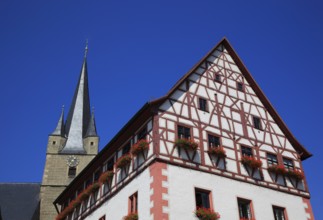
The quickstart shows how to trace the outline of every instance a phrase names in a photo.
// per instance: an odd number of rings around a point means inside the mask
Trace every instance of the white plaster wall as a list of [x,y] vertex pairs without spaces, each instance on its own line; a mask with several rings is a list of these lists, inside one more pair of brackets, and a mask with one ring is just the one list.
[[213,204],[215,211],[219,212],[222,220],[230,220],[239,219],[238,213],[237,198],[239,197],[252,200],[254,209],[255,219],[260,220],[274,220],[272,205],[283,207],[285,208],[289,219],[294,220],[307,220],[307,218],[301,197],[296,196],[243,182],[238,181],[210,174],[169,165],[168,165],[169,219],[172,220],[196,220],[193,213],[195,209],[195,198],[194,189],[195,187],[211,191],[213,199]]
[[105,214],[107,220],[122,220],[124,216],[128,214],[128,200],[129,196],[130,196],[136,192],[138,192],[138,210],[139,218],[143,220],[150,220],[150,178],[149,169],[146,169],[132,181],[114,196],[107,201],[98,208],[95,211],[85,218],[87,220],[97,220]]

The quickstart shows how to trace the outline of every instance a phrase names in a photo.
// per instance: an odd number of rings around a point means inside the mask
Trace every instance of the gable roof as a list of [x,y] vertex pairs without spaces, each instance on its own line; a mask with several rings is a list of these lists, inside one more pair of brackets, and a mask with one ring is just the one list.
[[248,82],[256,94],[279,127],[288,139],[294,148],[299,154],[302,161],[312,156],[310,152],[306,150],[304,146],[296,139],[275,109],[259,86],[250,73],[240,58],[227,39],[225,37],[214,47],[195,65],[175,84],[167,94],[166,97],[170,97],[175,90],[194,72],[198,69],[198,68],[220,45],[224,45],[225,48],[236,64],[240,70],[242,74]]

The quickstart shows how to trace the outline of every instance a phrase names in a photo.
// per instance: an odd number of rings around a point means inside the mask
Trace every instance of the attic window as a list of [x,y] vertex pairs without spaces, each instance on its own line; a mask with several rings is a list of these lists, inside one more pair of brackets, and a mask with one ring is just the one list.
[[238,82],[237,85],[237,90],[243,92],[244,92],[244,84],[240,82]]
[[215,81],[219,83],[222,83],[221,76],[220,74],[215,74]]
[[208,111],[207,104],[207,100],[203,98],[199,98],[199,109],[206,112]]
[[254,128],[261,130],[262,130],[261,123],[261,121],[259,117],[253,116],[253,122]]

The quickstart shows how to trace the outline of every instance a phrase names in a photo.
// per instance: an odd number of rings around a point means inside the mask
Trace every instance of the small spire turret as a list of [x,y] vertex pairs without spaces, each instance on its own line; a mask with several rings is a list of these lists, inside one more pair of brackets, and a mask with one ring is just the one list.
[[62,110],[59,120],[55,129],[54,132],[51,133],[51,135],[65,137],[65,132],[64,117],[64,104],[62,107]]

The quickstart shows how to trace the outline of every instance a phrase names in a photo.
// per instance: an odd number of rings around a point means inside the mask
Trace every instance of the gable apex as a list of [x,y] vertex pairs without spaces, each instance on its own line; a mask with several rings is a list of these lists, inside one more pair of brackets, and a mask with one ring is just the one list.
[[224,37],[198,62],[179,80],[175,84],[169,91],[166,96],[167,98],[171,97],[174,92],[195,72],[198,72],[199,67],[203,66],[206,67],[205,64],[211,63],[208,59],[212,54],[217,52],[219,48],[229,54],[239,69],[242,75],[246,80],[254,91],[256,95],[277,124],[281,130],[301,157],[301,160],[304,160],[312,156],[312,154],[304,148],[294,136],[289,129],[277,112],[271,103],[246,67],[226,37]]

